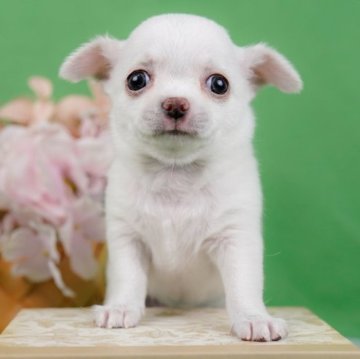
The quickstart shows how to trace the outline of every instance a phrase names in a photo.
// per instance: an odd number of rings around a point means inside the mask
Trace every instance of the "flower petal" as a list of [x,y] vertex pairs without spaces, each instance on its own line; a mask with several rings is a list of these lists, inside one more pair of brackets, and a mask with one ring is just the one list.
[[74,297],[75,295],[74,291],[73,291],[68,287],[65,284],[62,277],[61,273],[59,269],[55,264],[54,262],[50,261],[48,263],[48,267],[50,271],[52,277],[57,287],[60,289],[64,296],[69,297]]
[[96,261],[93,253],[93,249],[91,245],[91,242],[86,240],[80,233],[75,233],[72,242],[72,246],[70,258],[70,265],[73,271],[80,277],[85,280],[89,280],[95,277],[97,270],[97,261]]
[[31,124],[37,124],[41,123],[48,122],[52,119],[54,112],[55,107],[54,104],[48,101],[36,101],[33,107],[33,111],[31,120]]
[[110,108],[110,102],[109,98],[105,92],[102,84],[95,80],[91,79],[90,79],[88,83],[90,89],[94,98],[94,103],[97,107],[100,116],[103,120],[107,122],[109,110]]
[[20,124],[26,125],[30,123],[32,116],[33,105],[31,100],[26,98],[19,98],[5,104],[0,110],[0,119],[10,120]]
[[15,262],[12,267],[12,274],[15,276],[21,276],[25,277],[34,282],[41,282],[47,280],[51,278],[51,274],[48,268],[46,261],[39,261],[41,260],[36,261],[32,260],[31,262],[27,259],[19,263]]
[[114,156],[114,151],[111,140],[108,135],[109,134],[105,133],[99,137],[93,138],[86,137],[78,140],[77,144],[79,156],[79,160],[83,169],[90,175],[103,178],[105,177],[112,161]]
[[54,261],[59,261],[60,257],[56,245],[56,234],[54,228],[38,222],[30,222],[31,228],[27,227],[19,227],[10,232],[3,235],[1,243],[1,250],[3,258],[12,263],[12,271],[15,276],[24,276],[33,281],[43,281],[52,277],[47,264],[49,260]]
[[96,109],[91,99],[85,96],[77,95],[72,95],[65,97],[56,104],[54,120],[59,123],[65,126],[68,130],[74,137],[78,137],[80,128],[81,120],[83,114],[93,111]]
[[39,99],[48,100],[52,95],[53,87],[52,89],[52,84],[48,78],[37,76],[32,76],[28,81],[28,85],[31,89],[36,95]]
[[87,240],[94,241],[103,241],[105,238],[105,228],[104,209],[100,203],[89,198],[80,198],[76,203],[74,207],[74,214],[73,216],[76,223],[77,230],[81,232],[83,237]]
[[67,219],[58,229],[59,237],[64,249],[67,256],[70,256],[72,251],[72,241],[74,233],[73,234],[74,230],[73,217],[71,214]]

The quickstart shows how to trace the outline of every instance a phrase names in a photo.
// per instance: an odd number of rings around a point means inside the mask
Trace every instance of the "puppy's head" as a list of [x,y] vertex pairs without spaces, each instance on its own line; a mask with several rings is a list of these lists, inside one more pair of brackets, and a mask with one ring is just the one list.
[[284,92],[297,92],[301,90],[302,84],[301,79],[291,64],[280,54],[264,44],[240,48],[233,44],[225,30],[215,23],[205,18],[189,15],[162,15],[149,19],[136,28],[127,40],[121,41],[108,37],[99,37],[83,45],[66,59],[60,70],[60,74],[63,78],[75,82],[91,76],[104,82],[104,86],[112,102],[111,117],[111,124],[116,146],[129,149],[167,163],[187,163],[208,155],[217,148],[235,142],[252,140],[253,122],[249,104],[259,86],[269,83]]

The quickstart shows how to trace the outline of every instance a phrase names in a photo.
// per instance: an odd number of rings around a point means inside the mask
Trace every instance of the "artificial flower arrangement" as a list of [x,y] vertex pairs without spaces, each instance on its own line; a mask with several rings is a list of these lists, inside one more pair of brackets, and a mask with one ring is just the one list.
[[[0,107],[0,307],[0,311],[6,311],[5,305],[9,305],[9,295],[15,295],[15,302],[23,298],[20,306],[57,306],[60,302],[53,299],[55,294],[47,295],[47,300],[39,300],[26,303],[23,299],[37,288],[42,288],[42,292],[46,292],[41,285],[50,285],[57,297],[73,298],[73,303],[83,305],[92,303],[94,294],[93,284],[98,272],[99,256],[103,249],[103,242],[105,237],[103,204],[106,179],[105,175],[112,158],[112,152],[107,125],[108,101],[97,82],[89,82],[93,97],[74,95],[67,96],[56,103],[52,98],[52,84],[47,78],[33,77],[29,81],[29,86],[35,94],[35,99],[18,98]],[[87,298],[76,300],[83,292],[87,293]],[[87,286],[87,290],[82,291],[82,286]]]

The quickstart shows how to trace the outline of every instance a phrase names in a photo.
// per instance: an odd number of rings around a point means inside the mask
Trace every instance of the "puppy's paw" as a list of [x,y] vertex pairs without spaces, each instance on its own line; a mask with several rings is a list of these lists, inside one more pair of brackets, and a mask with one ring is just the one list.
[[139,322],[143,314],[143,308],[139,307],[122,305],[94,305],[93,308],[95,323],[98,327],[107,328],[128,328],[135,327]]
[[286,322],[282,319],[276,318],[266,315],[242,315],[237,318],[232,327],[231,332],[234,335],[245,341],[267,342],[272,341],[277,341],[286,338],[288,332]]

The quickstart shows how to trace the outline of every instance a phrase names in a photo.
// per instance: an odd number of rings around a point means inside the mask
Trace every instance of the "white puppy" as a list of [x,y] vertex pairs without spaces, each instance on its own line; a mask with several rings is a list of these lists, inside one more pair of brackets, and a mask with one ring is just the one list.
[[253,153],[252,139],[254,130],[254,116],[249,105],[259,85],[272,84],[284,92],[298,92],[302,86],[301,79],[293,67],[281,54],[263,44],[241,48],[234,45],[224,29],[210,20],[198,16],[172,14],[154,17],[144,22],[124,42],[108,37],[99,37],[83,45],[66,59],[60,71],[61,77],[75,82],[91,76],[102,80],[112,103],[110,122],[116,156],[109,173],[106,197],[107,237],[108,253],[106,303],[95,311],[97,325],[103,327],[132,327],[138,324],[144,311],[146,294],[164,304],[194,306],[220,302],[224,291],[233,333],[243,340],[265,341],[278,340],[288,334],[283,320],[270,317],[262,300],[263,285],[262,198],[256,159]]

